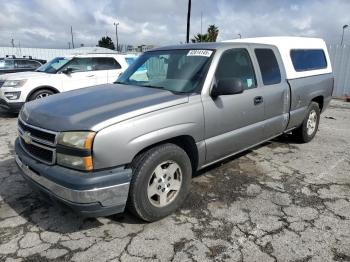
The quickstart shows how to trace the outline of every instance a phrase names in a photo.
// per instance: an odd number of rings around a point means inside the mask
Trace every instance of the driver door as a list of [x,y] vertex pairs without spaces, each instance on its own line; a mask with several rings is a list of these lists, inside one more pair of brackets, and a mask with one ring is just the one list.
[[215,81],[227,78],[239,78],[242,82],[244,86],[244,93],[228,95],[222,95],[217,97],[203,96],[203,103],[205,119],[205,133],[207,154],[205,162],[210,163],[235,153],[260,142],[263,137],[263,126],[262,121],[264,118],[264,106],[261,88],[258,87],[252,62],[248,50],[244,48],[236,48],[224,51],[217,66],[215,76]]
[[[93,62],[92,58],[79,57],[75,57],[63,68],[61,72],[62,82],[62,89],[65,91],[73,90],[90,86],[96,85],[97,82],[96,77],[96,71],[93,71]],[[66,68],[71,68],[71,73],[63,73]]]

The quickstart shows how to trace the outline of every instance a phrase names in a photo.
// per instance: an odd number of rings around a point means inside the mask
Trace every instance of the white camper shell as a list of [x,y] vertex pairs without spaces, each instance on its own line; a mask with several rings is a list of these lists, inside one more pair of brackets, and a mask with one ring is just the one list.
[[[292,79],[324,74],[332,73],[331,61],[330,60],[326,44],[323,39],[318,38],[296,37],[259,37],[255,38],[251,38],[228,40],[222,42],[237,42],[248,43],[261,44],[272,45],[276,47],[279,51],[285,68],[286,74],[287,79]],[[322,50],[324,55],[325,63],[323,68],[302,70],[296,70],[292,60],[292,52],[296,50]]]

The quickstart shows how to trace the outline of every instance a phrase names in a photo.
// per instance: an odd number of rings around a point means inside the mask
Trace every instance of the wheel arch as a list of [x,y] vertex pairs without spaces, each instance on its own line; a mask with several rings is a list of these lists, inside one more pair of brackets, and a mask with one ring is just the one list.
[[44,86],[39,86],[35,88],[32,90],[31,91],[28,95],[26,99],[26,102],[28,102],[30,97],[36,92],[42,89],[47,89],[52,91],[56,94],[61,92],[57,89],[51,86],[47,85],[42,85]]
[[197,146],[195,141],[193,137],[189,135],[180,135],[175,137],[160,141],[156,143],[150,145],[144,148],[137,153],[134,157],[132,162],[133,162],[140,157],[142,157],[143,153],[154,147],[162,144],[171,143],[176,145],[183,149],[186,153],[190,159],[192,167],[193,172],[197,171],[199,160],[199,154]]
[[315,97],[313,98],[312,98],[311,102],[316,102],[319,106],[320,112],[322,112],[324,104],[324,97],[321,95]]

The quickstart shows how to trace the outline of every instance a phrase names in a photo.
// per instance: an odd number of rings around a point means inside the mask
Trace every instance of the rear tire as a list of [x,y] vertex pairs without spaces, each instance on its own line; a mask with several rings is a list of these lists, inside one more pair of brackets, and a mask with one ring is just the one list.
[[148,222],[156,221],[165,217],[172,213],[180,207],[184,201],[189,191],[192,174],[192,167],[189,157],[183,149],[173,144],[168,143],[154,147],[137,157],[132,163],[133,175],[130,185],[128,204],[128,209],[135,215]]
[[48,96],[52,95],[55,93],[52,90],[48,89],[41,89],[36,91],[29,97],[28,101],[32,101],[38,99],[44,98]]
[[320,118],[320,112],[319,105],[315,102],[311,102],[310,107],[309,105],[308,110],[305,118],[301,126],[293,131],[293,134],[299,142],[304,143],[306,143],[312,140],[316,134],[318,129]]

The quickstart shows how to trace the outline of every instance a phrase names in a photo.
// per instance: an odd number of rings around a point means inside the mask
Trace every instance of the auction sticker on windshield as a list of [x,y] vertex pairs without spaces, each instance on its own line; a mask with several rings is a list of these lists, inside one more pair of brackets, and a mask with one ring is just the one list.
[[188,56],[199,56],[210,57],[213,51],[209,50],[190,50],[187,55]]

